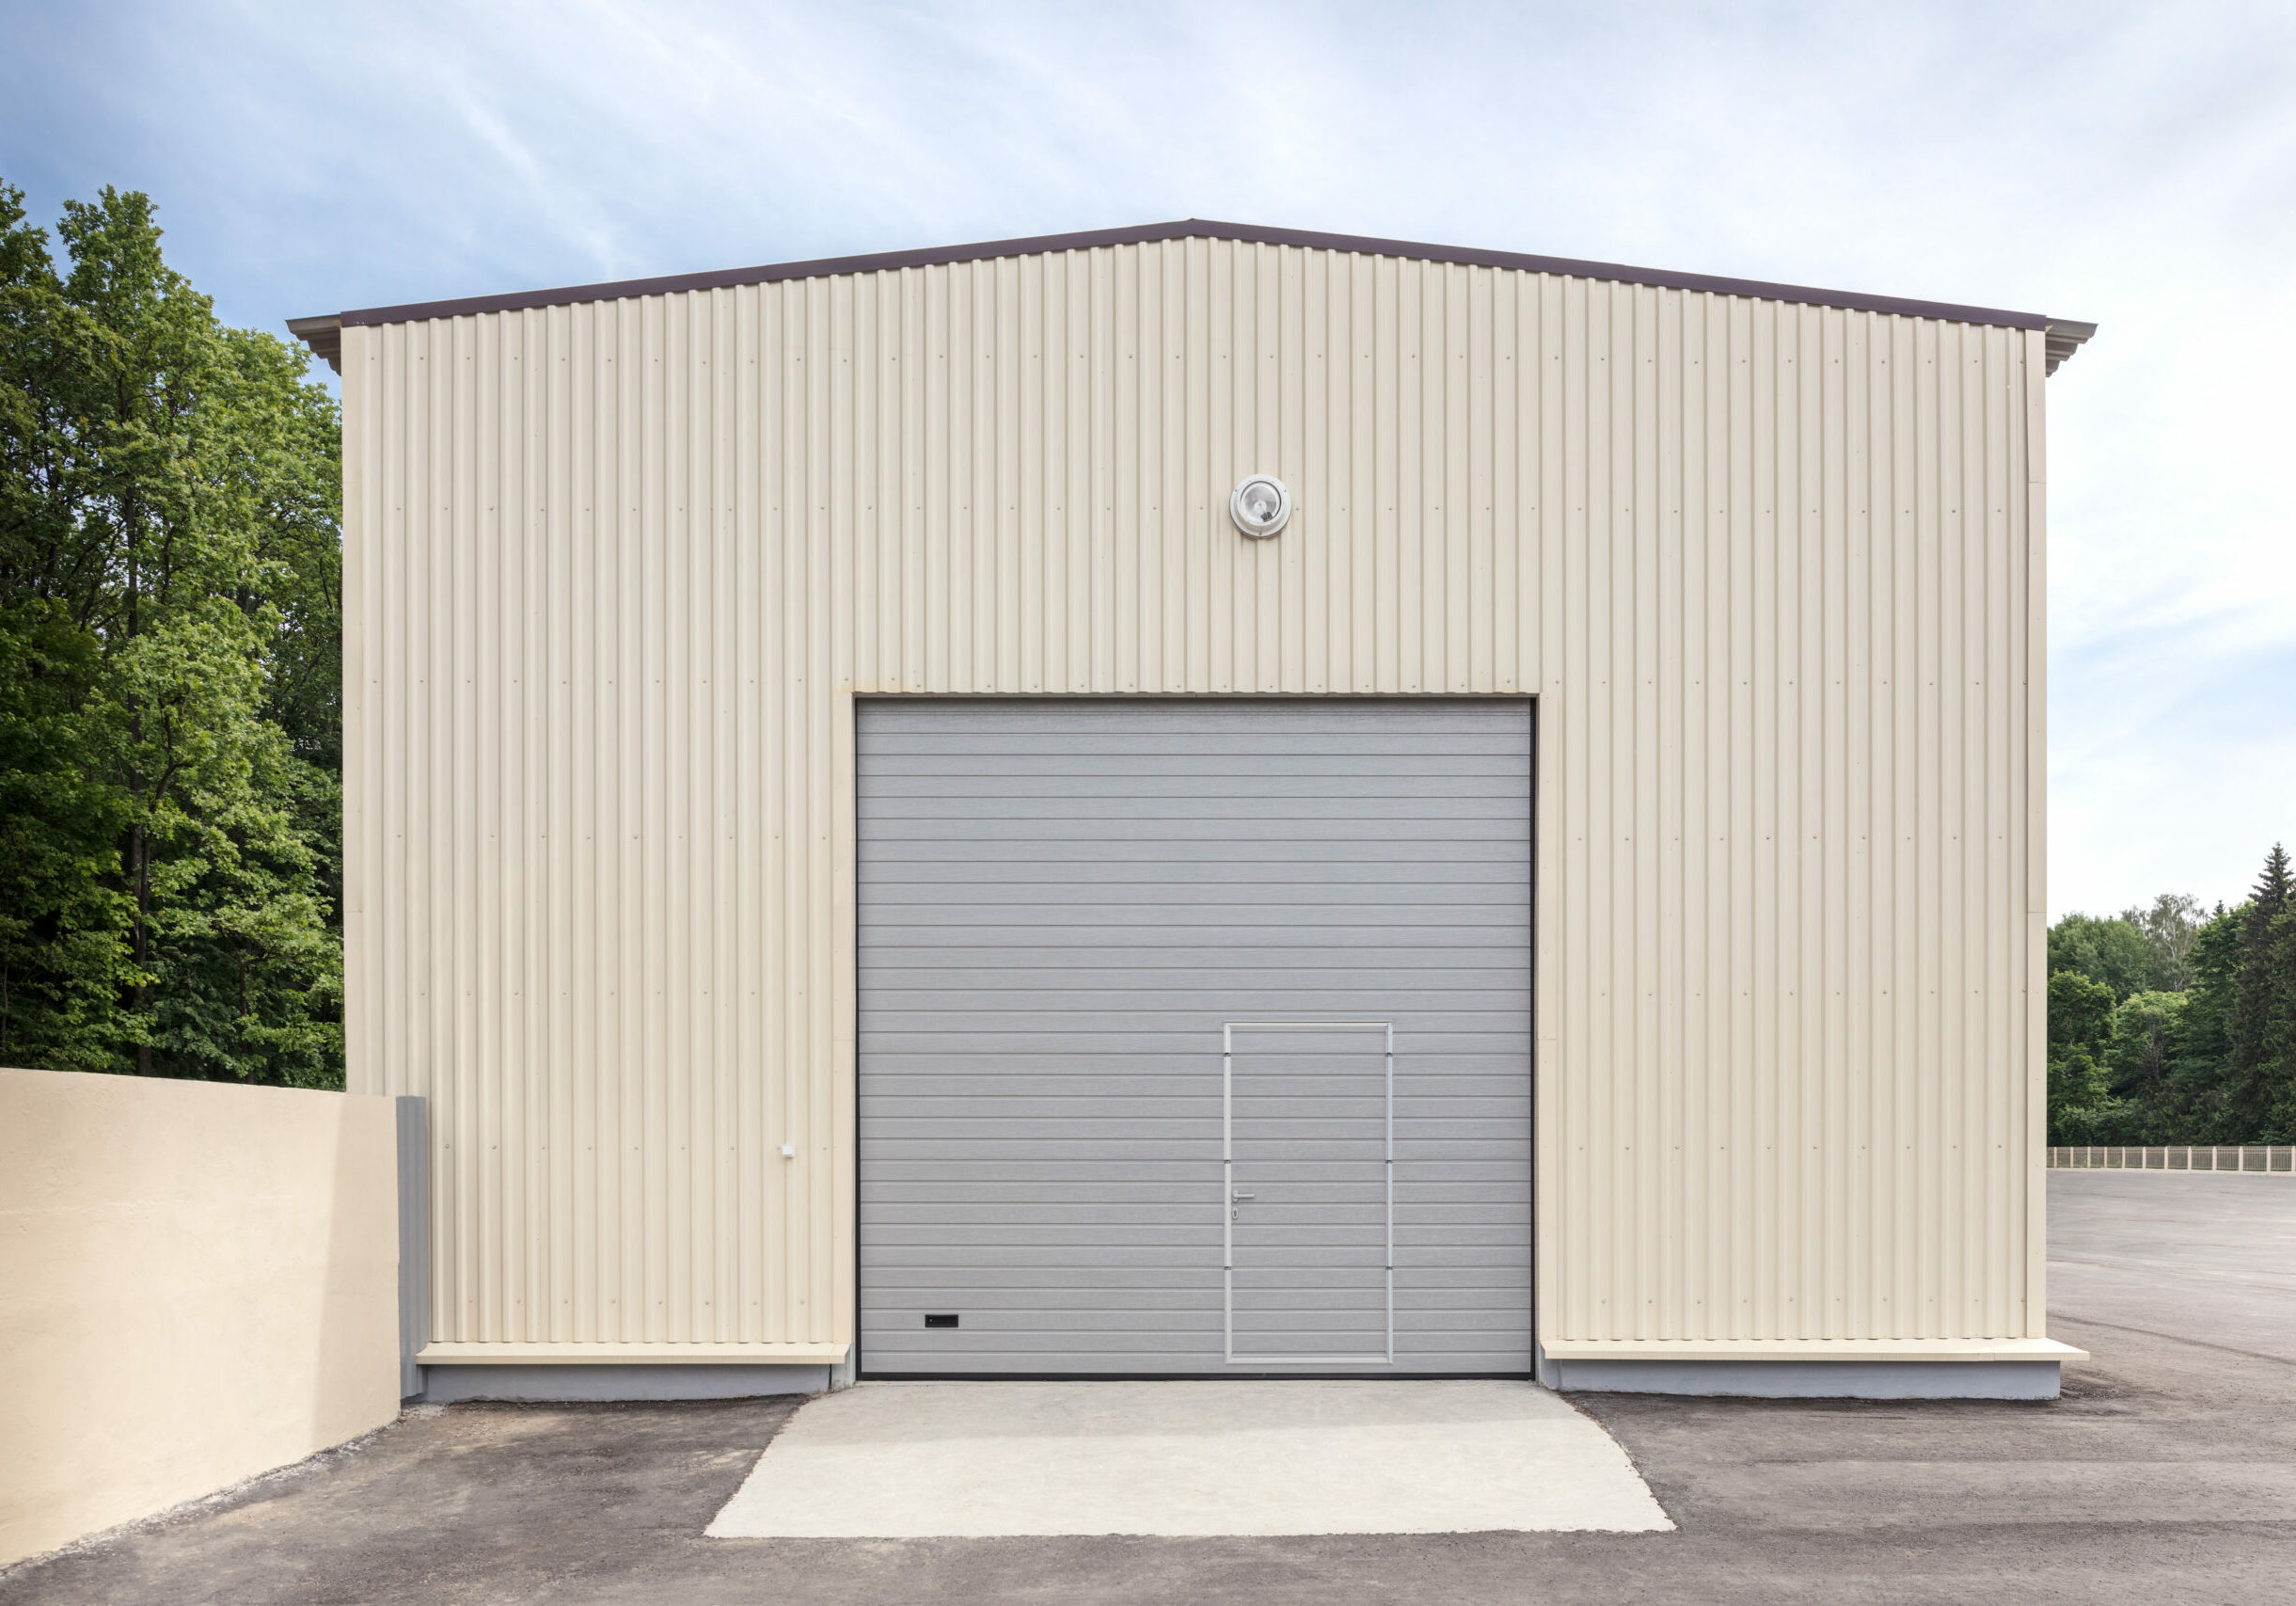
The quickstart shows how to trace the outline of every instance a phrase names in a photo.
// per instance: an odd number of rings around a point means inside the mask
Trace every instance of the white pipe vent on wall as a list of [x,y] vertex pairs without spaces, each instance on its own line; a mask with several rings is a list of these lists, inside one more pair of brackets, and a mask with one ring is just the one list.
[[1274,537],[1284,529],[1292,512],[1292,495],[1282,481],[1269,474],[1253,474],[1240,481],[1231,493],[1229,505],[1232,521],[1244,535],[1255,538]]

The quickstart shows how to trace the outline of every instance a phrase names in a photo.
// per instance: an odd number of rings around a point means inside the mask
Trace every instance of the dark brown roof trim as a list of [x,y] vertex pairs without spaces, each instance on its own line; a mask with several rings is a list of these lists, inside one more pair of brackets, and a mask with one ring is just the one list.
[[2038,330],[2048,326],[2044,315],[1533,255],[1191,219],[1168,223],[913,250],[807,261],[736,269],[357,310],[340,314],[339,326],[370,326],[1014,256],[1201,237],[1536,272],[1778,301]]

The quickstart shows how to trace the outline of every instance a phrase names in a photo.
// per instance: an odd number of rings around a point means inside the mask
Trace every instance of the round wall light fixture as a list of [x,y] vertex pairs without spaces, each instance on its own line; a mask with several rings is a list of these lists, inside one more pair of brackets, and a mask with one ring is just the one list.
[[1243,534],[1254,538],[1273,537],[1284,529],[1292,512],[1292,495],[1279,479],[1264,473],[1246,476],[1234,487],[1229,500],[1230,517]]

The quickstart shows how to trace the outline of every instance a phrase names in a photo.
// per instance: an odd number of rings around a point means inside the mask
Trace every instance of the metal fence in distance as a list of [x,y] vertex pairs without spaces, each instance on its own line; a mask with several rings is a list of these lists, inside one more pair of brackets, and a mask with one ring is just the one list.
[[2049,1169],[2095,1169],[2199,1171],[2296,1173],[2296,1146],[2270,1145],[2242,1145],[2235,1146],[2091,1146],[2051,1147],[2048,1152]]

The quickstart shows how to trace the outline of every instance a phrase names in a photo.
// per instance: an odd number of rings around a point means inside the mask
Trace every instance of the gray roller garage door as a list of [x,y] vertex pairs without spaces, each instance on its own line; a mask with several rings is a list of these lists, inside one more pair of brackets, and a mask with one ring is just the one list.
[[1530,1368],[1530,711],[1523,700],[882,702],[862,703],[858,725],[862,1367],[870,1374],[1508,1373]]

